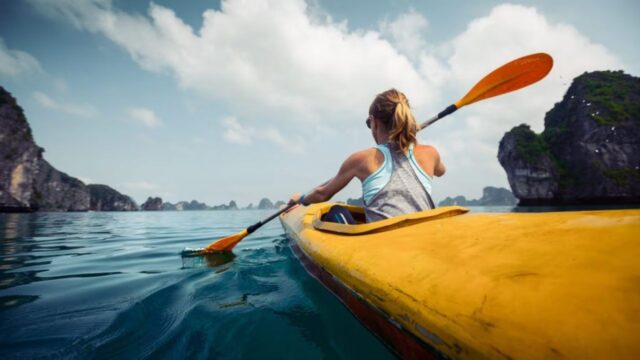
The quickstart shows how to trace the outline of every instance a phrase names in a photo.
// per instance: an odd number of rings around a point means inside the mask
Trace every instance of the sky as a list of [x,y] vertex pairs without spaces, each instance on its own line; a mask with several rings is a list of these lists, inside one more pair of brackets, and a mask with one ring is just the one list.
[[[161,196],[165,201],[198,200],[214,206],[234,200],[242,207],[266,197],[285,201],[292,192],[305,192],[332,177],[349,154],[376,145],[364,123],[373,96],[392,87],[405,92],[420,123],[462,97],[483,76],[506,62],[531,53],[545,52],[554,57],[554,67],[546,79],[523,90],[468,106],[417,135],[420,142],[437,147],[448,173],[434,181],[433,196],[436,202],[450,196],[480,197],[484,186],[508,187],[507,177],[497,160],[499,140],[513,127],[525,122],[538,132],[544,129],[544,114],[560,101],[574,77],[590,70],[622,70],[637,77],[640,73],[640,47],[633,46],[640,31],[640,2],[616,0],[608,1],[441,1],[237,0],[215,1],[4,0],[0,2],[0,85],[13,94],[25,111],[38,145],[45,147],[44,157],[56,168],[89,183],[105,183],[143,203],[148,196]],[[361,196],[360,182],[355,180],[333,198],[342,201]]]

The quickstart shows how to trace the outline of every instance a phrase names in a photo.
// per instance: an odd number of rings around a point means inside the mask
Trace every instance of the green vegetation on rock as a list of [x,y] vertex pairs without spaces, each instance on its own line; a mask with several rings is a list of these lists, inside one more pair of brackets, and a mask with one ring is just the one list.
[[527,124],[522,124],[510,130],[515,139],[516,149],[516,154],[530,164],[534,164],[540,161],[545,156],[550,154],[549,148],[543,136],[534,133]]
[[615,181],[618,185],[623,186],[629,185],[633,182],[640,182],[640,169],[628,168],[623,168],[621,169],[612,169],[604,170],[603,174],[608,177]]
[[608,110],[604,113],[598,115],[592,114],[592,118],[601,125],[619,125],[629,121],[640,121],[640,81],[630,81],[630,76],[625,74],[621,71],[603,71],[598,74],[598,78],[593,78],[585,77],[582,79],[586,89],[585,99],[593,104],[595,108],[604,108]]
[[518,157],[531,165],[539,164],[542,159],[547,158],[552,162],[559,177],[559,186],[562,188],[571,188],[577,184],[577,179],[568,170],[566,165],[553,154],[549,145],[550,139],[549,128],[540,134],[534,133],[527,124],[521,124],[511,130],[511,134],[515,137],[516,151]]

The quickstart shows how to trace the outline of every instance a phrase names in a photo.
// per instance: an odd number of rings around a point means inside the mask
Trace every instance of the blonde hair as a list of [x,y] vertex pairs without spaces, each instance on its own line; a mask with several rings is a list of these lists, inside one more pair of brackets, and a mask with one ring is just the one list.
[[381,122],[389,132],[389,142],[395,143],[403,153],[407,153],[410,145],[416,143],[417,124],[410,108],[408,100],[403,93],[395,89],[390,89],[376,96],[369,109],[369,114]]

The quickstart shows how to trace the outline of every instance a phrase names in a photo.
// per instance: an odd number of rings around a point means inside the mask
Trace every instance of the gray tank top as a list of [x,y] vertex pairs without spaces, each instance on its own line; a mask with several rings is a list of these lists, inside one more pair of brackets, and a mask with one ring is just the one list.
[[395,144],[389,144],[392,164],[392,172],[389,182],[367,203],[365,203],[365,213],[367,222],[373,222],[404,214],[431,209],[435,208],[433,201],[415,173],[406,155],[399,150]]

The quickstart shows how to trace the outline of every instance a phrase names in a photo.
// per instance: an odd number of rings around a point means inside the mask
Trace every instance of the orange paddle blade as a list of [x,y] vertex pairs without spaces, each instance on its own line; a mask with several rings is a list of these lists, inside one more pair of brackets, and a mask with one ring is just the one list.
[[232,250],[241,240],[249,234],[246,228],[245,230],[230,236],[220,239],[215,242],[204,248],[203,253],[222,252],[228,252]]
[[534,83],[545,77],[550,71],[553,65],[553,60],[551,56],[545,53],[536,53],[516,59],[496,69],[479,81],[462,99],[458,100],[455,104],[457,108],[482,100],[517,90]]

